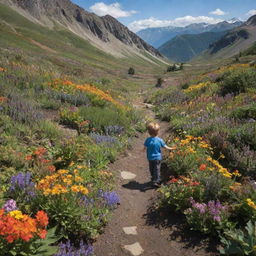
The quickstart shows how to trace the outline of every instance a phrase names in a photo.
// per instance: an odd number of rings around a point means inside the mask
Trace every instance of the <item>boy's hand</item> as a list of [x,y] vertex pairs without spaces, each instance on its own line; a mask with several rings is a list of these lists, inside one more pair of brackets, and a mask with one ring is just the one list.
[[171,147],[165,146],[166,149],[171,150],[175,150],[177,148],[175,147]]

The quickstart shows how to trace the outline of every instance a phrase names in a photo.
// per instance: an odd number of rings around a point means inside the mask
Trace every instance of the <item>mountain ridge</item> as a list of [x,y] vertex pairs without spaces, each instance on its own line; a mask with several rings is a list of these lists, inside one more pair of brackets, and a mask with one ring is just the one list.
[[223,57],[228,58],[233,56],[247,49],[253,45],[256,41],[256,15],[255,15],[251,17],[242,25],[230,31],[224,36],[220,39],[214,43],[210,45],[209,49],[202,55],[202,57],[207,59]]
[[19,13],[32,21],[53,29],[56,25],[65,27],[74,33],[96,45],[99,48],[111,54],[116,50],[115,54],[120,57],[123,57],[131,52],[143,50],[158,58],[162,57],[159,52],[140,38],[134,33],[129,30],[128,28],[112,17],[108,15],[106,16],[100,17],[93,13],[88,12],[82,8],[68,0],[0,0],[0,3],[7,5]]
[[184,27],[178,27],[170,26],[166,27],[150,28],[145,29],[138,32],[137,33],[143,40],[157,48],[158,48],[165,43],[175,37],[179,35],[186,34],[198,34],[206,32],[217,32],[226,31],[242,25],[243,21],[238,21],[231,23],[227,21],[223,21],[216,24],[199,23],[195,23],[188,25]]

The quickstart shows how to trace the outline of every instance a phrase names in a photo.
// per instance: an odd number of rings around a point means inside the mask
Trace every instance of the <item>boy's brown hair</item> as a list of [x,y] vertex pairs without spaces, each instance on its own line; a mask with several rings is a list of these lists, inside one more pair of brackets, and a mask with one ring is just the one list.
[[150,122],[147,126],[148,133],[151,134],[149,135],[154,137],[157,136],[160,129],[160,128],[159,124],[151,122],[151,124]]

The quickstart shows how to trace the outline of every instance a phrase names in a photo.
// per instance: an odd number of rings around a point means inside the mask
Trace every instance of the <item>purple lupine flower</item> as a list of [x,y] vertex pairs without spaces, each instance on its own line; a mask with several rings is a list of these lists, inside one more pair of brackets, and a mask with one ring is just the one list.
[[112,147],[118,144],[119,144],[119,142],[117,138],[110,136],[106,135],[102,135],[95,133],[91,133],[90,136],[94,141],[97,144],[105,144],[109,146],[110,147]]
[[69,239],[66,243],[61,243],[59,246],[59,252],[54,256],[91,256],[93,253],[93,247],[90,245],[85,244],[82,240],[81,243],[80,241],[79,248],[77,248],[72,244],[71,243]]
[[115,206],[120,203],[120,199],[118,195],[115,191],[111,191],[109,192],[103,192],[103,197],[106,203],[109,207],[111,207]]
[[16,175],[11,177],[11,185],[10,190],[13,191],[17,189],[17,188],[23,190],[29,187],[34,187],[35,184],[31,181],[31,173],[19,173]]
[[11,177],[10,185],[11,185],[9,190],[11,194],[12,193],[17,192],[17,191],[22,192],[26,194],[26,200],[28,200],[35,196],[35,186],[34,182],[31,181],[31,173],[19,173],[16,175]]
[[10,212],[15,210],[17,209],[17,205],[15,200],[11,199],[9,200],[4,204],[3,208],[6,212]]
[[122,134],[123,130],[124,132],[124,127],[117,125],[111,125],[113,126],[108,126],[104,128],[106,136],[107,135],[111,135],[109,136],[114,135],[118,135]]

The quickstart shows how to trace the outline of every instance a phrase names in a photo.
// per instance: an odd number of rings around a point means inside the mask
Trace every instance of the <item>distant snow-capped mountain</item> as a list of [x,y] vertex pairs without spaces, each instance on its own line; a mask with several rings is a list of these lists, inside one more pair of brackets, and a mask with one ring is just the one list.
[[237,27],[243,24],[243,22],[236,18],[234,18],[229,21],[224,21],[216,24],[198,23],[191,24],[187,26],[183,27],[177,27],[171,26],[165,27],[149,28],[142,30],[141,30],[136,34],[139,36],[148,43],[153,46],[157,48],[173,38],[179,35],[190,34],[198,34],[206,32],[218,32],[227,31]]
[[226,22],[233,24],[236,23],[244,23],[239,19],[234,17],[234,18],[231,19]]

